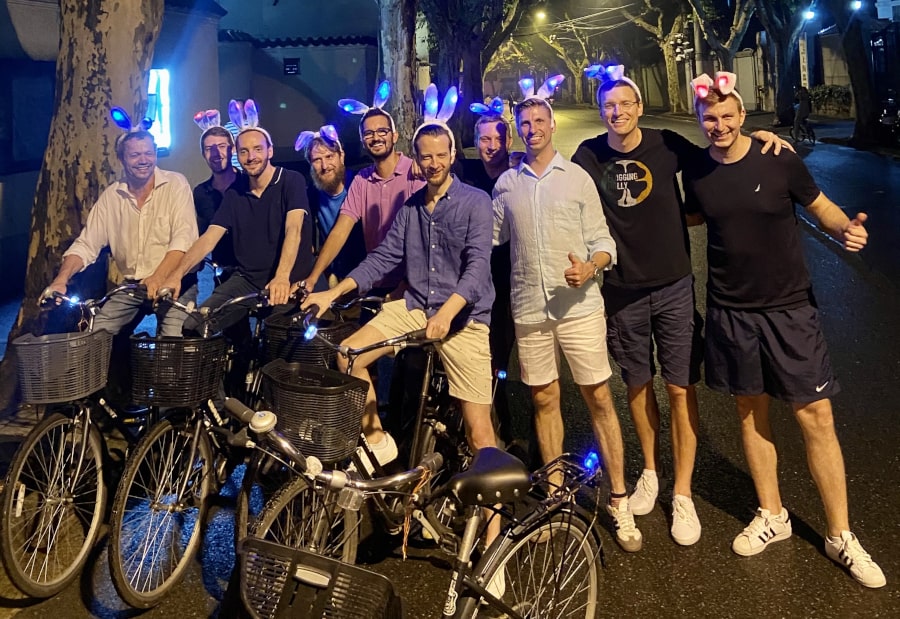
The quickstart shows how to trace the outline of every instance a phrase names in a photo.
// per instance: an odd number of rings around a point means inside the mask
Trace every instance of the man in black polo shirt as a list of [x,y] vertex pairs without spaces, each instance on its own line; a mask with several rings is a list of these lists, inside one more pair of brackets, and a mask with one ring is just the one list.
[[792,528],[788,512],[782,504],[778,483],[777,457],[769,416],[770,398],[775,397],[788,401],[803,432],[808,464],[826,511],[825,553],[864,586],[875,588],[886,585],[885,575],[849,529],[846,472],[829,399],[840,390],[831,367],[805,262],[794,203],[802,205],[847,251],[858,252],[867,245],[866,214],[860,213],[852,220],[818,188],[801,159],[790,152],[777,160],[752,148],[750,139],[740,133],[746,114],[731,73],[718,73],[715,82],[705,74],[694,80],[696,110],[700,126],[710,144],[708,155],[685,167],[683,176],[688,205],[695,205],[707,225],[708,299],[706,342],[706,382],[711,388],[735,396],[745,454],[759,501],[755,519],[733,540],[732,550],[743,557],[760,553],[771,543],[790,538]]
[[[211,172],[210,178],[193,188],[193,197],[197,218],[199,234],[204,234],[221,204],[225,192],[235,181],[240,173],[232,164],[234,141],[232,134],[222,126],[214,125],[205,130],[201,136],[201,152]],[[231,267],[235,265],[234,251],[230,242],[221,242],[212,250],[212,260],[221,267]]]
[[[245,172],[224,194],[221,206],[214,216],[208,229],[187,252],[165,285],[178,293],[178,282],[182,274],[194,266],[228,234],[234,248],[237,270],[233,276],[215,289],[210,297],[203,303],[203,307],[217,307],[229,299],[268,288],[270,304],[276,307],[275,311],[285,311],[292,286],[311,270],[313,262],[311,224],[307,196],[306,182],[300,173],[271,165],[273,147],[268,132],[260,127],[246,127],[239,133],[236,143],[239,161]],[[254,303],[248,302],[229,308],[217,316],[214,328],[220,330],[234,324],[247,314]],[[200,323],[192,317],[185,324],[185,330],[196,330]]]

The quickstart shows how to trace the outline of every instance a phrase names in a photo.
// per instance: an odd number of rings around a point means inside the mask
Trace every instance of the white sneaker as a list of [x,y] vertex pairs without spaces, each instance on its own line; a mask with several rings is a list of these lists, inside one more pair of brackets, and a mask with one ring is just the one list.
[[787,539],[791,536],[792,528],[787,510],[783,506],[781,512],[775,516],[768,510],[757,508],[757,514],[751,522],[733,541],[732,548],[735,553],[744,556],[750,556],[760,553],[771,543]]
[[853,578],[862,585],[872,588],[879,588],[885,586],[886,579],[882,570],[872,559],[870,555],[863,549],[856,536],[848,531],[842,531],[839,538],[826,537],[825,548],[828,557],[848,570]]
[[658,495],[659,487],[659,483],[656,471],[644,469],[636,484],[634,493],[629,497],[629,502],[633,515],[645,515],[650,513],[653,509]]
[[685,546],[693,545],[700,539],[701,533],[701,526],[692,499],[683,495],[674,495],[672,504],[673,508],[673,521],[671,529],[671,534],[674,540],[679,544]]
[[[385,432],[382,440],[376,443],[372,443],[368,439],[364,439],[377,460],[382,467],[396,459],[398,456],[398,449],[394,439],[389,433]],[[357,453],[360,459],[363,463],[367,472],[371,476],[374,472],[374,467],[365,451],[362,447],[357,447]]]
[[622,498],[617,507],[610,504],[606,506],[608,512],[612,517],[616,535],[616,540],[622,549],[628,552],[636,552],[640,550],[642,546],[642,536],[640,531],[636,527],[633,514],[630,508],[628,498]]

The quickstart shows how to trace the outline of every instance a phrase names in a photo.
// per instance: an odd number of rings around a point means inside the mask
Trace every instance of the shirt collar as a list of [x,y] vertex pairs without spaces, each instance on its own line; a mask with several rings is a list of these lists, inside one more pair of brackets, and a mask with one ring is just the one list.
[[[543,175],[545,176],[553,169],[566,170],[566,159],[557,151],[556,151]],[[524,155],[516,170],[518,174],[527,173],[536,178],[540,178],[526,162]]]
[[[393,171],[391,178],[402,176],[408,176],[413,163],[412,159],[406,156],[402,153],[398,152],[400,156],[398,161]],[[386,180],[378,175],[374,163],[370,168],[369,174],[365,175],[370,182],[383,182]]]

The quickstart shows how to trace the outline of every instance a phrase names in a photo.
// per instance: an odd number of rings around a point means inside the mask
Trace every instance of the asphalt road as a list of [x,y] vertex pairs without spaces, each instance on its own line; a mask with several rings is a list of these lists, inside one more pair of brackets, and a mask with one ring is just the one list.
[[[891,159],[823,143],[802,154],[825,192],[852,213],[865,209],[870,215],[871,246],[862,257],[848,255],[811,227],[803,239],[834,365],[844,391],[834,399],[836,424],[846,460],[852,528],[885,572],[889,584],[881,590],[864,590],[823,554],[824,515],[807,468],[800,433],[786,406],[777,404],[773,411],[783,499],[792,516],[795,536],[750,559],[732,554],[729,543],[751,518],[757,502],[741,448],[732,400],[700,386],[700,443],[694,480],[694,497],[703,529],[702,539],[693,547],[679,547],[670,539],[671,457],[665,420],[661,504],[651,514],[637,519],[644,536],[644,550],[634,555],[623,553],[611,539],[608,519],[602,518],[606,554],[601,617],[900,617],[900,529],[894,520],[900,512],[898,439],[900,427],[895,395],[900,366],[900,302],[898,257],[900,165]],[[215,512],[206,539],[203,562],[194,566],[183,585],[158,607],[141,615],[148,617],[204,617],[216,615],[233,559],[230,509],[226,500]],[[40,602],[22,599],[0,573],[0,617],[129,617],[139,615],[119,601],[109,581],[105,550],[100,546],[93,569],[56,598]],[[437,617],[448,580],[447,558],[434,550],[414,548],[405,563],[390,547],[387,557],[372,558],[371,568],[388,575],[406,599],[407,617]],[[557,148],[568,157],[580,141],[602,131],[595,110],[558,110]],[[592,443],[586,411],[570,381],[563,385],[568,448],[580,451]],[[616,376],[611,383],[625,436],[628,479],[633,482],[640,473],[640,449],[625,404],[623,383]],[[691,231],[698,298],[703,312],[705,292],[704,229]],[[519,432],[527,432],[530,407],[526,391],[513,373],[509,385],[513,405],[520,413]],[[699,134],[690,120],[647,116],[645,126],[673,128],[699,142]],[[665,408],[665,394],[657,383],[661,406]]]

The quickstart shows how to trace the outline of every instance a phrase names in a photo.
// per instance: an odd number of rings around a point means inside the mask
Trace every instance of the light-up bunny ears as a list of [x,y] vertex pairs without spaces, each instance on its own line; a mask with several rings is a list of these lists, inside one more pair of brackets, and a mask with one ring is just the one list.
[[552,96],[557,86],[565,79],[563,75],[555,75],[546,79],[535,95],[534,88],[534,79],[530,77],[523,78],[519,80],[518,84],[523,95],[523,102],[530,99],[543,101],[550,112],[551,122],[553,119],[553,112],[552,107],[547,100]]
[[110,115],[114,123],[120,128],[127,132],[144,131],[149,130],[153,122],[152,118],[145,117],[137,124],[133,124],[127,112],[121,107],[116,106],[110,109]]
[[391,93],[391,86],[389,80],[385,80],[380,83],[376,89],[373,104],[371,107],[355,99],[340,99],[337,104],[344,112],[359,115],[364,115],[371,109],[376,108],[382,112],[389,119],[392,132],[396,132],[394,121],[390,114],[383,110],[383,107],[389,98]]
[[209,110],[202,110],[197,112],[193,117],[194,121],[203,132],[204,132],[213,127],[217,126],[221,126],[221,119],[220,112],[214,108]]
[[427,88],[425,93],[424,121],[415,131],[412,142],[414,146],[419,133],[423,128],[436,125],[445,129],[449,135],[451,144],[451,154],[455,155],[455,138],[453,133],[448,126],[447,122],[452,116],[455,110],[458,100],[458,92],[455,86],[450,88],[445,95],[439,111],[438,108],[438,91],[436,85],[432,83]]
[[333,150],[338,152],[342,152],[343,148],[336,129],[333,125],[326,125],[321,127],[318,132],[306,131],[302,131],[296,139],[294,147],[295,151],[303,151],[308,159],[309,157],[309,152],[315,142],[316,138],[320,140]]
[[720,71],[715,74],[715,80],[705,73],[704,73],[690,81],[691,87],[695,94],[695,104],[698,99],[703,99],[707,98],[711,90],[715,90],[722,95],[725,96],[732,94],[737,98],[740,104],[740,109],[744,109],[743,101],[737,90],[735,90],[737,77],[735,73]]
[[504,101],[499,97],[494,97],[488,105],[478,102],[472,103],[469,107],[470,111],[471,111],[482,116],[491,115],[495,115],[502,116],[504,111]]
[[610,65],[604,66],[600,64],[595,64],[583,69],[586,77],[600,80],[600,84],[596,93],[596,101],[600,106],[600,91],[607,83],[623,82],[632,88],[635,92],[638,98],[638,102],[642,102],[642,95],[640,90],[636,83],[624,75],[624,65]]
[[248,99],[242,103],[240,100],[232,99],[229,104],[229,118],[239,129],[238,136],[247,131],[254,130],[263,134],[267,139],[269,145],[272,146],[273,144],[270,134],[263,128],[259,126],[259,115],[257,106],[253,99]]

